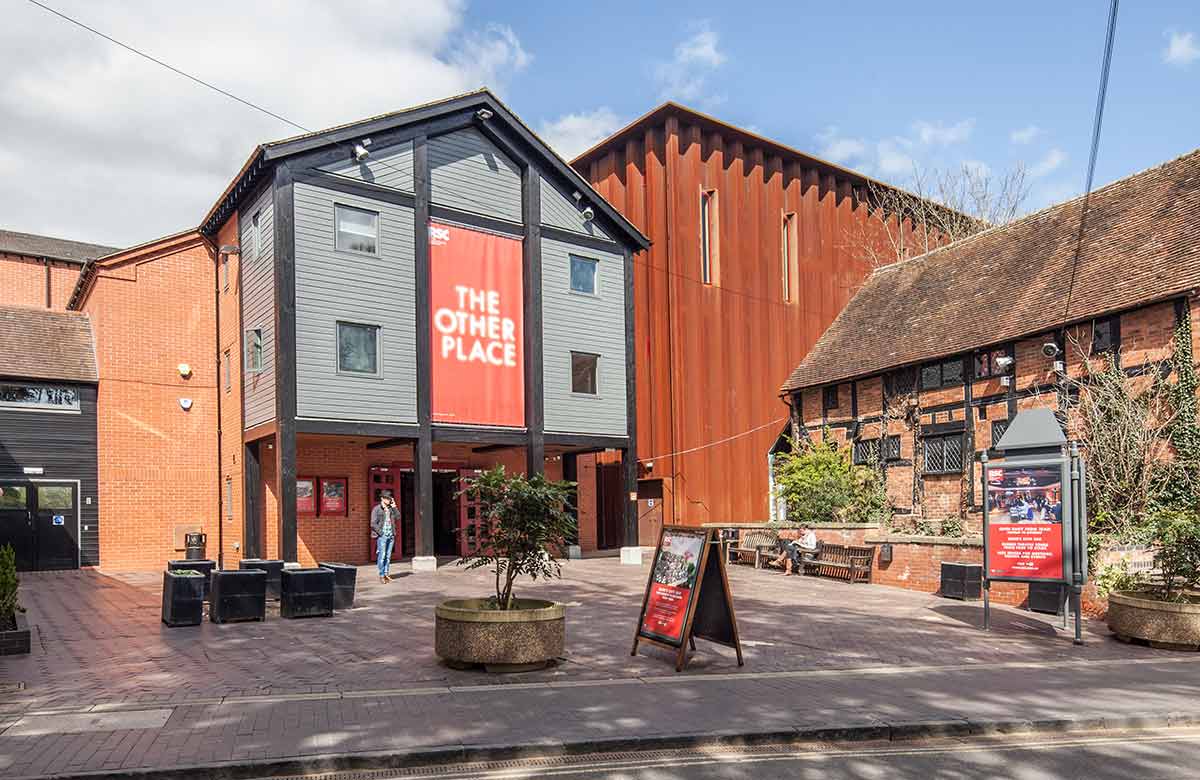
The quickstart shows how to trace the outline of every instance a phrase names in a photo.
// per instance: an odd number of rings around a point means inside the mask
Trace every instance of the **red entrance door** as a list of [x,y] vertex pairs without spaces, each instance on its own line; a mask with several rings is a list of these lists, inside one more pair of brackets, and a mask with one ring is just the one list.
[[[464,491],[459,497],[459,511],[460,515],[459,530],[459,553],[461,557],[468,557],[478,551],[482,534],[480,508],[477,502],[470,500]],[[458,473],[458,487],[460,491],[464,488],[463,479],[475,476],[482,472],[475,469],[460,469]]]

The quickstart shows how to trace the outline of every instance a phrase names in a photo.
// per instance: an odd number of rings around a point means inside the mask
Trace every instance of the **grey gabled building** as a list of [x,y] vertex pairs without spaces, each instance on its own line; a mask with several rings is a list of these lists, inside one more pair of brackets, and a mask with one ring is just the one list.
[[425,562],[437,552],[469,552],[458,529],[472,525],[473,510],[447,486],[447,479],[497,463],[579,480],[578,455],[618,449],[623,455],[625,544],[637,545],[632,262],[649,242],[488,90],[259,146],[199,228],[211,240],[218,263],[218,325],[226,398],[222,398],[222,550],[240,538],[239,553],[301,561],[366,558],[368,510],[381,488],[395,490],[406,513],[403,547]]

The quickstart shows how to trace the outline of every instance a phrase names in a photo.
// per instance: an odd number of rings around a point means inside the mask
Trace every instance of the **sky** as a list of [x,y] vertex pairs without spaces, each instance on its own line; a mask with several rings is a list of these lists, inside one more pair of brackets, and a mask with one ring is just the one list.
[[[175,2],[171,0],[45,0],[46,4],[138,49],[313,130],[488,86],[567,159],[664,101],[675,100],[793,147],[903,186],[917,170],[971,167],[999,175],[1021,164],[1028,173],[1030,211],[1079,194],[1084,186],[1108,7],[1108,0],[988,3],[805,2],[567,3],[359,0],[352,4],[307,0]],[[64,21],[25,0],[0,1],[0,228],[125,247],[197,225],[258,143],[296,134],[296,128],[217,94]],[[1121,5],[1095,182],[1100,185],[1184,154],[1200,144],[1200,8],[1195,0],[1142,0]]]

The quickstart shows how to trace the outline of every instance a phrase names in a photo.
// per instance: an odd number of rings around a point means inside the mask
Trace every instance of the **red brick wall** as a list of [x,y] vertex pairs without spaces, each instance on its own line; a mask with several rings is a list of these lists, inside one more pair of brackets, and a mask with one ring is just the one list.
[[73,290],[81,268],[80,264],[49,260],[50,291],[50,305],[47,307],[47,264],[42,259],[20,255],[0,253],[0,305],[15,305],[64,310]]
[[[221,411],[221,490],[224,551],[226,566],[236,567],[238,561],[245,556],[243,546],[244,485],[242,432],[243,424],[241,387],[243,362],[239,320],[240,298],[237,284],[240,256],[231,254],[228,258],[229,268],[229,287],[225,287],[223,273],[218,264],[216,281],[219,291],[217,300],[220,316],[220,329],[217,352],[219,392]],[[215,243],[219,246],[239,243],[238,216],[236,211],[219,230]],[[228,391],[225,386],[223,361],[226,350],[230,355],[230,381]],[[214,540],[210,538],[210,557],[216,556]],[[225,486],[227,479],[231,487],[228,491]],[[218,255],[214,262],[221,261]]]
[[[173,544],[176,526],[198,524],[210,537],[209,552],[215,555],[218,487],[216,391],[217,369],[214,354],[213,258],[200,236],[193,234],[101,266],[82,308],[91,316],[100,375],[98,404],[100,564],[105,569],[160,569],[166,560],[182,556]],[[182,378],[177,368],[182,363],[190,364],[192,375]],[[180,398],[191,398],[191,410],[181,409]]]

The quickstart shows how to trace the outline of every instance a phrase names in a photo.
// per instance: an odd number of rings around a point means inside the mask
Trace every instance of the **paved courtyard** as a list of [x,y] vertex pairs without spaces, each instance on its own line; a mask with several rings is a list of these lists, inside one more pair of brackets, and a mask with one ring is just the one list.
[[1076,648],[1050,617],[996,607],[990,634],[980,630],[981,607],[887,587],[855,585],[731,566],[731,581],[746,663],[739,670],[732,651],[703,642],[688,671],[676,675],[667,653],[645,646],[636,658],[629,653],[648,567],[623,567],[613,558],[567,563],[563,580],[525,585],[520,593],[568,603],[568,657],[546,671],[500,676],[445,668],[432,653],[434,604],[447,597],[486,595],[489,575],[448,566],[431,575],[407,573],[386,586],[361,569],[357,608],[325,619],[287,620],[169,629],[159,622],[161,575],[79,572],[24,575],[21,597],[37,630],[31,656],[0,659],[0,775],[16,777],[95,770],[185,766],[312,755],[633,737],[650,734],[787,729],[806,725],[980,718],[1025,718],[1148,712],[1200,712],[1200,657],[1119,644],[1101,622],[1085,622],[1085,646]]

